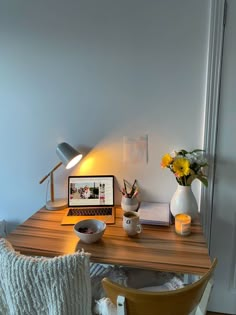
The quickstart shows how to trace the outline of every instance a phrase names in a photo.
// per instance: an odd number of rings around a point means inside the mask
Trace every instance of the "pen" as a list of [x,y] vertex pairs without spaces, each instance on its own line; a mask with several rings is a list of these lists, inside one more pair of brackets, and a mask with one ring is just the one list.
[[132,197],[133,193],[134,195],[135,189],[135,185],[136,179],[131,187],[130,193],[130,197]]
[[131,194],[131,197],[133,195],[135,191],[136,179],[135,180],[132,186],[130,194]]
[[[124,186],[122,190],[120,190],[123,196],[127,197],[128,198],[133,198],[137,196],[138,192],[137,180],[135,179],[133,183],[133,185],[132,185],[127,181],[124,179],[123,180]],[[129,188],[129,192],[127,191],[127,187]]]
[[138,190],[136,190],[131,197],[132,199],[137,196],[138,192]]
[[123,179],[124,185],[125,194],[127,195],[127,190],[126,186],[125,179]]
[[123,196],[127,197],[127,193],[126,193],[124,188],[123,187],[122,194]]

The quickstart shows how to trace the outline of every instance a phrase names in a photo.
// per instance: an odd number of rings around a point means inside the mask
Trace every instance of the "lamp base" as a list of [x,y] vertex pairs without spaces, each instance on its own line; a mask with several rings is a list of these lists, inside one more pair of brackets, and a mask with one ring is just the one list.
[[66,199],[56,199],[53,201],[48,201],[46,204],[46,209],[51,210],[60,210],[64,209],[68,207],[68,203]]

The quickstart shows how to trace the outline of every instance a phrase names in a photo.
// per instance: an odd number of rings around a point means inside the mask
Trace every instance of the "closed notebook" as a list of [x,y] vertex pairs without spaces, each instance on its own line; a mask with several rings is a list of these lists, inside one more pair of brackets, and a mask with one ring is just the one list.
[[168,226],[170,225],[171,217],[169,206],[169,204],[167,203],[144,202],[141,202],[138,212],[140,218],[140,222],[143,224],[158,225],[163,225]]

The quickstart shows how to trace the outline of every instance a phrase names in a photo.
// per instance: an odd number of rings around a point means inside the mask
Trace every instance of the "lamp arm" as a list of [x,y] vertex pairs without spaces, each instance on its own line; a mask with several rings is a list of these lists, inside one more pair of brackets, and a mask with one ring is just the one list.
[[62,165],[62,162],[59,162],[52,170],[39,181],[39,184],[41,184],[50,176],[51,176],[52,173],[58,168]]

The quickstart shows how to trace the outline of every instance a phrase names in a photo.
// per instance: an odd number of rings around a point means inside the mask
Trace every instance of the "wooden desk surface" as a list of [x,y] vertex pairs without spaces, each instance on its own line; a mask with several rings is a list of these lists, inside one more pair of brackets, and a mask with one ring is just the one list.
[[78,249],[84,248],[84,250],[91,253],[91,261],[103,263],[124,265],[134,267],[165,271],[189,273],[201,275],[207,271],[211,264],[206,243],[203,234],[200,224],[192,225],[192,232],[190,236],[181,237],[174,232],[174,225],[169,227],[159,226],[143,225],[143,229],[142,233],[134,237],[128,237],[122,227],[122,215],[123,211],[119,208],[116,209],[116,223],[113,225],[108,225],[103,237],[99,242],[92,244],[83,244],[73,231],[73,226],[61,226],[60,223],[66,210],[50,211],[42,208],[22,224],[17,227],[7,238],[12,244],[15,249],[26,255],[40,255],[52,257],[65,254],[71,253]]

